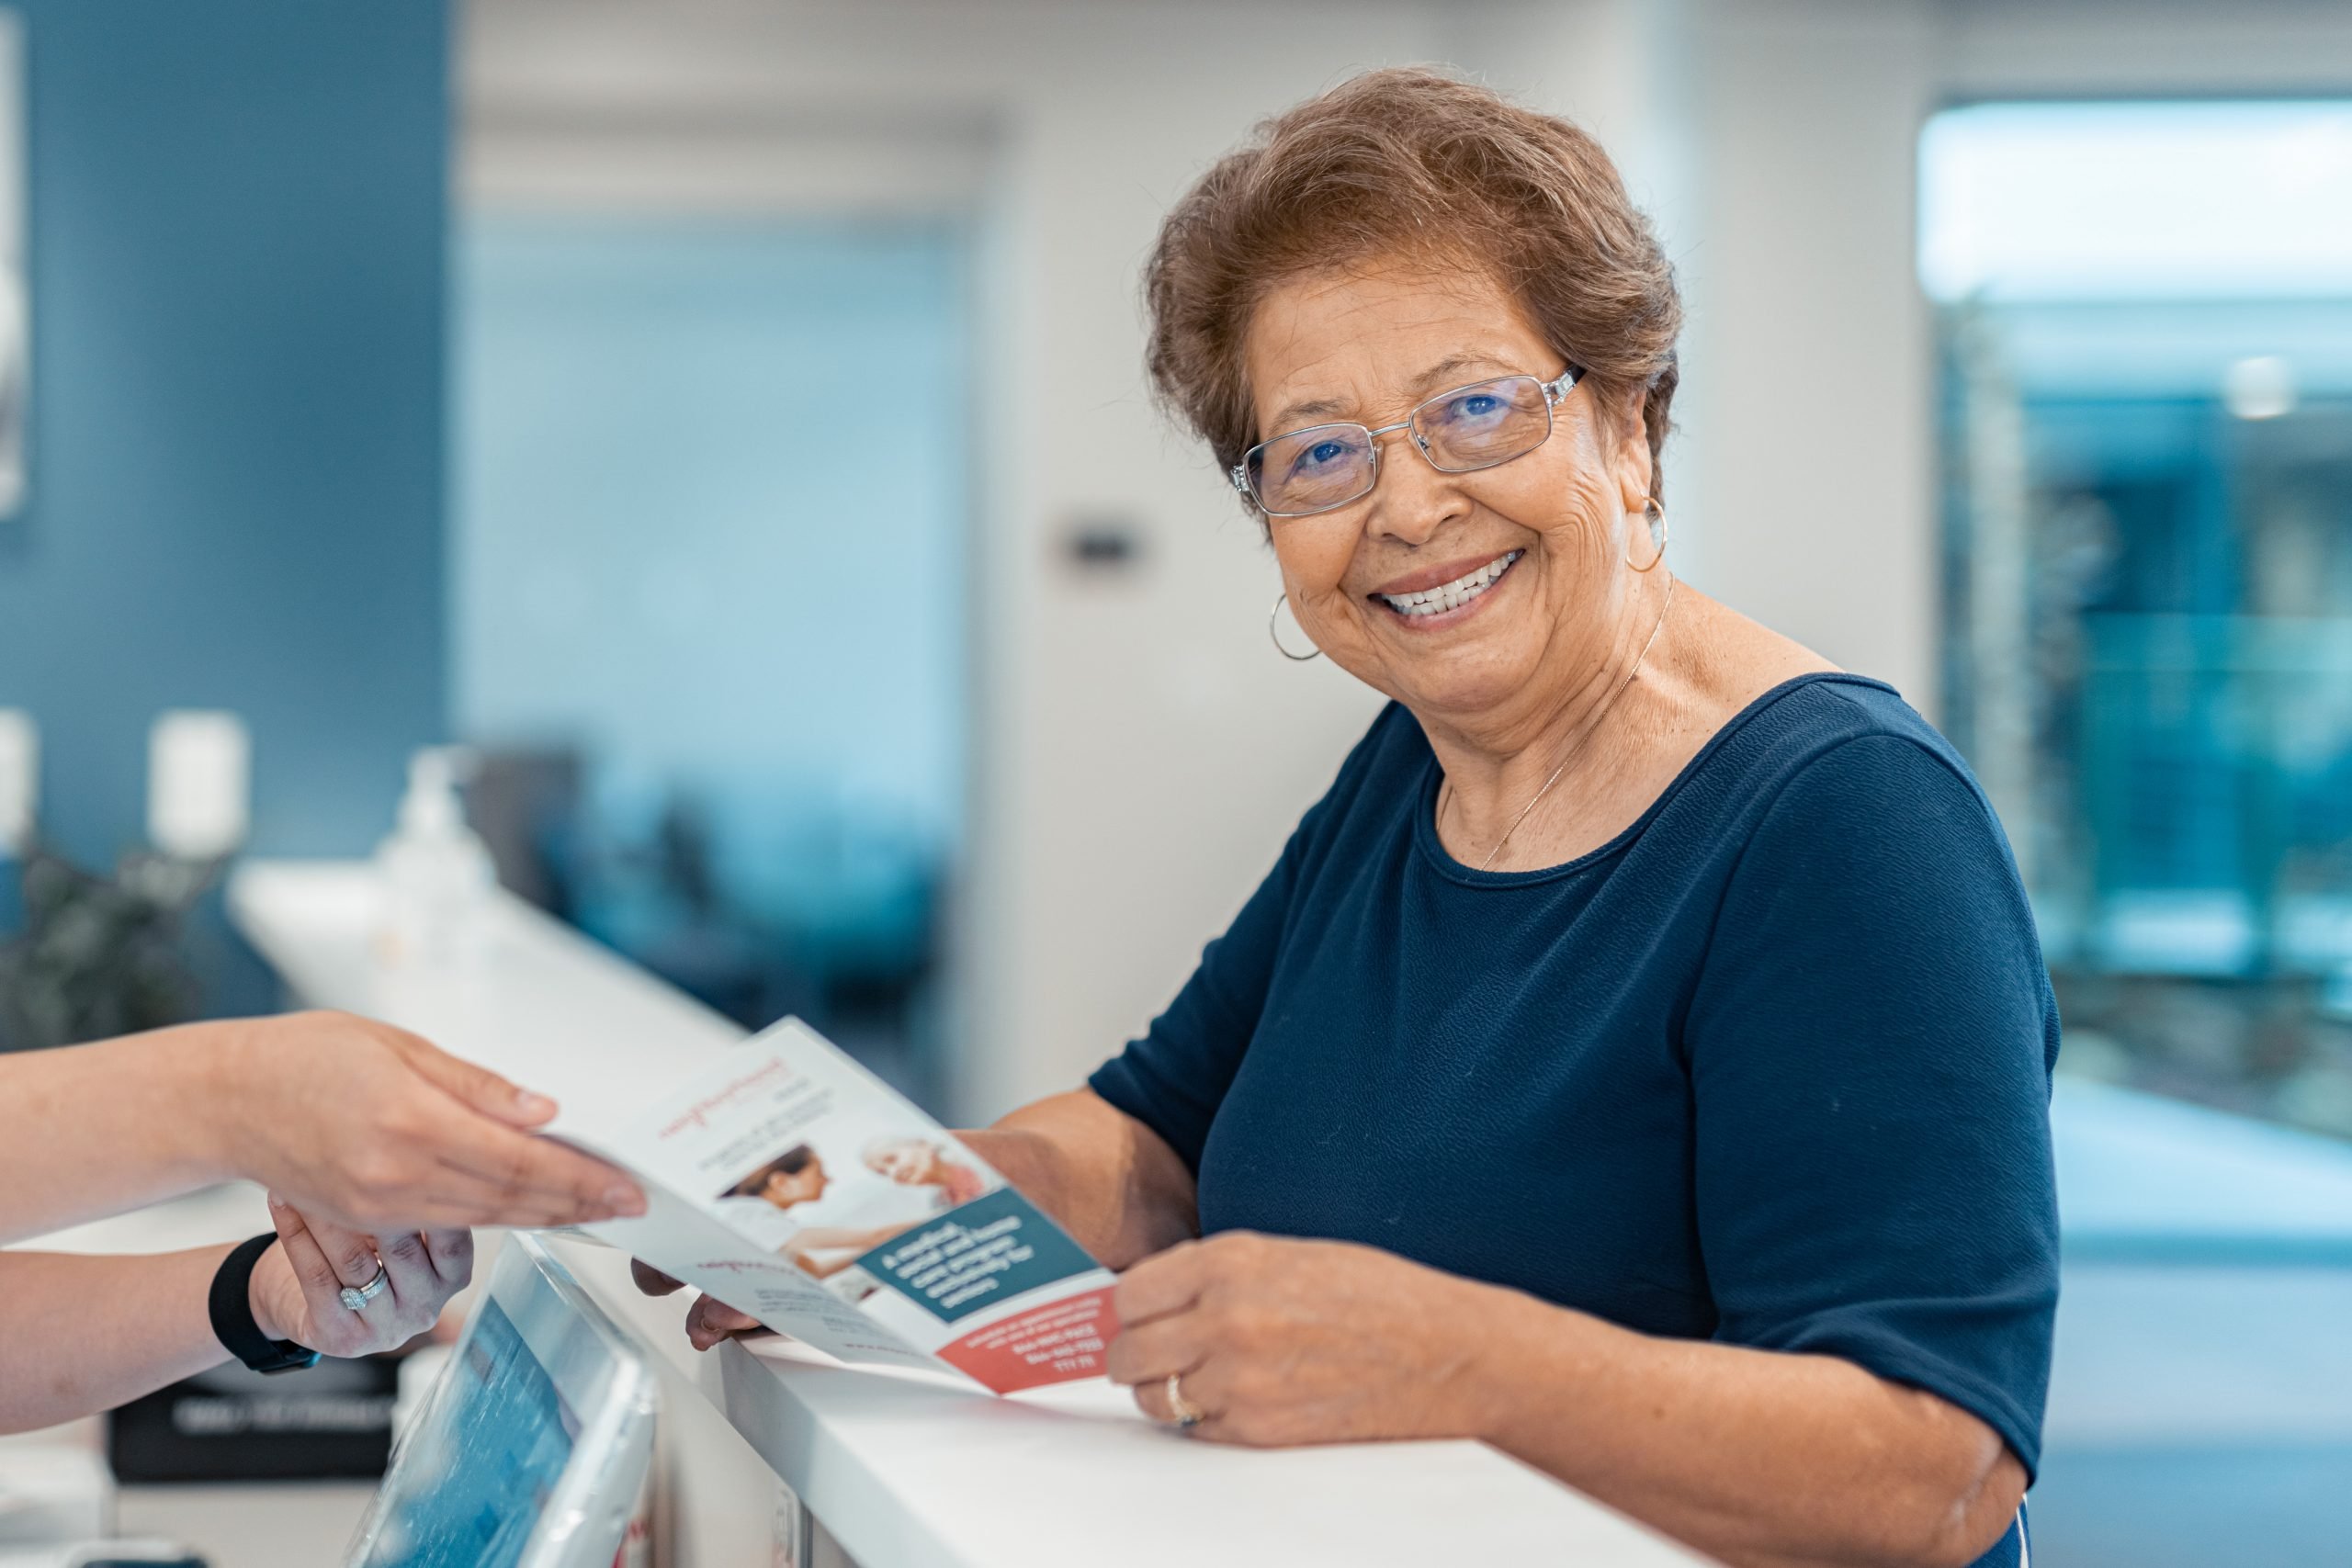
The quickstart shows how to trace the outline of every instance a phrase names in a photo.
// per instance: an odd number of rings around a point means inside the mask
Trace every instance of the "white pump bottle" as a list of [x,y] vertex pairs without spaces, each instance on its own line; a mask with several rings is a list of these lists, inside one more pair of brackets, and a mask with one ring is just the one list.
[[419,749],[411,758],[407,791],[400,806],[396,830],[380,842],[376,858],[385,900],[381,941],[388,962],[421,969],[464,969],[479,960],[484,942],[484,926],[495,885],[495,869],[484,844],[467,824],[458,785],[463,754],[454,748]]

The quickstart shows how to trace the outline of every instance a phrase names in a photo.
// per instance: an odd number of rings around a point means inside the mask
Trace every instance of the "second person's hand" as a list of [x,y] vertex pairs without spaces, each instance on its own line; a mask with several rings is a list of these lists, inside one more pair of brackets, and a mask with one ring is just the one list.
[[644,1195],[623,1171],[531,1132],[555,1116],[555,1103],[390,1026],[340,1013],[311,1012],[254,1021],[241,1027],[218,1066],[224,1078],[209,1100],[224,1107],[222,1164],[281,1193],[305,1213],[364,1234],[394,1233],[490,1225],[526,1227],[583,1224],[644,1213]]
[[[269,1208],[280,1241],[255,1264],[249,1290],[255,1324],[268,1337],[291,1341],[332,1357],[351,1358],[393,1350],[432,1329],[448,1300],[471,1279],[473,1237],[463,1229],[376,1235],[358,1234],[301,1213],[273,1197]],[[381,1269],[382,1283],[356,1312],[342,1300],[344,1289],[367,1289]]]

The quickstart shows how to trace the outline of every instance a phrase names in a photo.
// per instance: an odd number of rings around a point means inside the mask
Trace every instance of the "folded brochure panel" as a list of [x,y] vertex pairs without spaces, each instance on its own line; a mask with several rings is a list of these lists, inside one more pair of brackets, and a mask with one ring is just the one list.
[[560,1134],[633,1171],[647,1190],[646,1214],[588,1227],[590,1235],[846,1363],[949,1368],[998,1393],[1098,1375],[1115,1325],[1110,1300],[1114,1276],[974,1152],[804,1023],[788,1018],[683,1082],[635,1124],[615,1128],[560,1125]]

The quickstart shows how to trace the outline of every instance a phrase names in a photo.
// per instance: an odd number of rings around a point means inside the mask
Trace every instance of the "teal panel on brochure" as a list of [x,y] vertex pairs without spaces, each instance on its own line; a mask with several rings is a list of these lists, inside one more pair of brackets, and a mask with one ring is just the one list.
[[1016,1190],[1007,1186],[967,1202],[863,1255],[857,1263],[873,1276],[944,1321],[952,1323],[1025,1292],[1098,1268],[1081,1247]]

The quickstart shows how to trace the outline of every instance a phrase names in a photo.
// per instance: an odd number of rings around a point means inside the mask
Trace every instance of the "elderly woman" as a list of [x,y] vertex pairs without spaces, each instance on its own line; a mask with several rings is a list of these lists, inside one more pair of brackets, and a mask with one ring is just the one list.
[[[2058,1271],[2046,1094],[2059,1029],[2027,903],[1998,824],[1959,756],[1902,698],[1675,581],[1661,497],[1679,308],[1668,263],[1602,152],[1578,130],[1439,75],[1381,72],[1299,107],[1208,171],[1168,220],[1148,268],[1151,376],[1265,523],[1295,629],[1277,626],[1293,656],[1320,653],[1393,699],[1167,1011],[1083,1088],[1017,1111],[974,1145],[1124,1274],[1111,1366],[1148,1413],[1209,1439],[1258,1444],[1476,1437],[1730,1562],[2018,1563],[2045,1385]],[[1821,410],[1824,505],[1838,503],[1835,409]],[[707,1303],[706,1329],[741,1321]]]
[[930,1189],[933,1202],[943,1211],[979,1198],[988,1183],[976,1168],[951,1158],[940,1140],[912,1135],[885,1135],[870,1141],[863,1156],[868,1168],[901,1186]]

